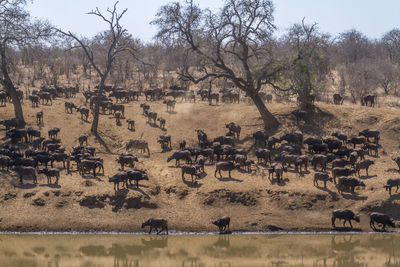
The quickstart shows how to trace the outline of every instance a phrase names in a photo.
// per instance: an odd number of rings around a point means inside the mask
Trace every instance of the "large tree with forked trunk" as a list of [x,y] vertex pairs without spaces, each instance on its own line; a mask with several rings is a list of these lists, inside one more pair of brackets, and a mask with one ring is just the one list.
[[[169,44],[175,43],[186,47],[187,58],[196,58],[196,60],[188,60],[188,64],[179,70],[180,76],[195,83],[214,78],[224,78],[234,83],[236,87],[244,91],[252,99],[260,114],[266,129],[276,128],[279,124],[277,120],[266,107],[258,94],[263,85],[269,84],[276,89],[280,88],[274,83],[278,80],[283,67],[279,64],[273,53],[274,43],[272,35],[276,27],[273,23],[273,5],[271,0],[226,0],[222,8],[217,13],[210,10],[203,10],[191,0],[187,0],[184,4],[176,2],[162,6],[157,14],[155,20],[151,23],[158,26],[157,39]],[[189,62],[196,62],[195,66]]]
[[29,13],[24,9],[27,3],[27,0],[0,0],[0,70],[0,83],[6,90],[10,96],[13,102],[15,116],[18,121],[18,127],[25,127],[25,122],[22,108],[16,89],[10,76],[10,69],[13,62],[8,56],[10,49],[16,49],[34,44],[42,40],[51,36],[52,29],[49,23],[45,21],[35,20],[31,20]]
[[[118,0],[114,5],[112,9],[107,9],[107,13],[103,14],[98,8],[88,13],[88,14],[97,16],[105,22],[109,28],[96,36],[91,40],[78,37],[70,31],[66,32],[58,29],[58,31],[68,37],[73,39],[76,43],[71,48],[79,47],[83,50],[90,63],[100,78],[100,83],[98,86],[98,92],[97,99],[94,110],[94,116],[91,128],[91,132],[98,137],[99,108],[101,100],[101,96],[103,93],[104,85],[111,70],[116,57],[123,52],[131,53],[135,53],[133,38],[121,24],[121,20],[128,9],[124,9],[121,13],[117,11]],[[105,50],[98,51],[100,48]]]

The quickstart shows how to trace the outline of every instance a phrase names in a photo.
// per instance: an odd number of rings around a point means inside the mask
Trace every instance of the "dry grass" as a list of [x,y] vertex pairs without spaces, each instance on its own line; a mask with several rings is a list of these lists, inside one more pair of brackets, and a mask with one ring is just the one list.
[[[190,231],[215,230],[210,220],[225,215],[230,216],[236,230],[267,230],[270,224],[293,230],[330,229],[330,211],[336,208],[349,208],[361,213],[361,230],[369,230],[367,212],[376,210],[390,213],[395,219],[400,219],[399,194],[389,197],[382,186],[387,178],[398,177],[397,167],[391,159],[399,150],[400,123],[399,110],[391,108],[373,108],[350,105],[336,106],[317,102],[318,111],[305,124],[297,125],[290,112],[296,108],[294,104],[275,103],[268,106],[281,123],[279,130],[271,133],[278,136],[285,132],[300,129],[307,136],[325,137],[338,130],[352,135],[365,128],[380,130],[383,149],[370,170],[370,177],[362,177],[367,186],[364,190],[357,190],[355,195],[347,194],[339,195],[333,184],[328,184],[328,189],[313,187],[313,171],[300,175],[295,173],[292,168],[284,176],[284,183],[279,185],[269,179],[265,165],[255,165],[251,173],[234,171],[232,179],[218,179],[214,177],[214,166],[206,166],[206,176],[195,186],[181,179],[180,169],[172,161],[167,164],[166,159],[172,152],[162,153],[156,138],[163,132],[159,127],[148,123],[139,106],[143,101],[127,103],[125,117],[136,120],[136,132],[128,131],[125,119],[121,126],[116,126],[115,119],[109,115],[101,116],[99,127],[101,136],[112,153],[107,153],[92,135],[89,139],[89,144],[95,146],[99,156],[104,158],[105,175],[95,178],[88,176],[84,178],[74,171],[70,176],[63,170],[59,187],[46,185],[46,177],[40,175],[38,186],[31,186],[29,180],[22,188],[14,174],[1,173],[0,206],[0,230],[58,230],[62,231],[77,230],[133,231],[140,230],[141,222],[150,217],[162,217],[168,219],[171,229]],[[151,108],[167,120],[167,133],[172,135],[173,150],[178,149],[178,140],[185,139],[190,147],[197,143],[196,129],[204,129],[210,138],[226,134],[225,123],[232,121],[239,123],[242,127],[241,139],[238,146],[242,148],[251,149],[253,142],[250,134],[262,128],[262,123],[254,106],[245,103],[210,106],[206,102],[177,104],[175,113],[169,114],[162,102],[150,102]],[[120,170],[115,161],[117,154],[124,151],[124,145],[130,139],[143,139],[149,142],[151,157],[137,153],[139,160],[137,167],[147,170],[150,180],[143,182],[139,190],[133,187],[114,192],[113,185],[108,182],[108,177]],[[79,113],[69,114],[64,113],[64,99],[56,99],[51,106],[39,106],[44,112],[44,125],[39,127],[46,138],[49,127],[60,127],[62,143],[69,150],[78,144],[77,137],[90,131],[90,123],[81,121]],[[27,123],[34,127],[37,108],[32,109],[27,101],[23,106]],[[0,119],[12,117],[12,107],[9,103],[6,108],[0,108]],[[84,104],[84,98],[79,95],[73,102],[78,105]],[[255,158],[252,149],[249,158]]]

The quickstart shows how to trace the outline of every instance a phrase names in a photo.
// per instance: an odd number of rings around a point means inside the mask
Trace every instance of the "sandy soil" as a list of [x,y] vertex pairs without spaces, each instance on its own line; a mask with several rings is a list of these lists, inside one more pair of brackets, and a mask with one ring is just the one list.
[[[290,112],[296,108],[294,103],[274,103],[267,106],[281,123],[281,127],[270,135],[279,136],[286,132],[299,129],[307,136],[325,137],[338,130],[350,135],[366,128],[381,130],[381,148],[378,157],[366,156],[376,161],[368,177],[362,172],[366,188],[357,190],[355,194],[338,194],[335,186],[329,182],[327,188],[313,186],[313,169],[298,175],[292,167],[284,176],[284,182],[279,184],[269,179],[265,164],[255,165],[250,173],[242,171],[234,171],[232,180],[226,177],[219,179],[214,177],[215,165],[206,165],[206,175],[194,186],[189,181],[189,176],[182,182],[180,168],[176,168],[173,161],[167,163],[166,159],[172,152],[162,153],[156,138],[163,132],[159,127],[148,123],[141,110],[142,96],[139,102],[131,102],[125,106],[125,117],[136,120],[136,131],[128,131],[125,119],[121,126],[116,126],[115,119],[108,115],[101,116],[99,130],[110,153],[91,135],[88,143],[97,148],[97,156],[104,158],[105,174],[95,178],[91,176],[82,177],[75,171],[68,175],[63,169],[59,186],[48,185],[45,177],[40,174],[38,186],[28,181],[21,187],[14,173],[0,172],[0,230],[23,231],[85,231],[92,230],[115,231],[141,231],[141,223],[149,217],[161,217],[169,220],[169,229],[187,231],[216,231],[210,221],[223,215],[230,216],[232,229],[247,231],[268,231],[277,226],[287,231],[331,230],[330,215],[334,208],[349,208],[361,214],[361,224],[354,223],[356,229],[369,230],[368,213],[374,211],[388,212],[396,219],[400,219],[399,194],[393,194],[390,198],[383,186],[387,178],[399,177],[396,164],[390,159],[399,151],[400,137],[400,113],[398,109],[388,108],[374,108],[351,105],[337,106],[317,102],[318,111],[305,123],[297,124]],[[174,113],[167,113],[165,105],[160,101],[150,103],[152,109],[167,120],[166,132],[172,135],[173,151],[177,150],[179,139],[185,139],[190,147],[197,144],[195,129],[204,129],[210,138],[226,134],[225,123],[232,121],[241,124],[242,134],[236,147],[250,149],[249,157],[255,160],[252,133],[263,128],[256,107],[246,103],[209,106],[207,102],[189,103],[178,103]],[[81,121],[79,113],[67,114],[63,111],[65,99],[56,99],[51,106],[42,105],[34,109],[27,100],[23,105],[27,125],[40,128],[45,138],[50,127],[59,127],[63,146],[69,151],[78,144],[77,137],[90,132],[91,115],[88,122]],[[132,187],[115,192],[107,178],[120,170],[115,160],[129,139],[140,139],[148,141],[151,153],[150,158],[136,151],[140,161],[136,167],[147,170],[150,180],[143,182],[139,189]],[[0,108],[0,119],[13,117],[12,104]],[[35,115],[40,108],[44,111],[44,125],[36,126]],[[84,97],[80,95],[70,100],[77,105],[84,104]]]

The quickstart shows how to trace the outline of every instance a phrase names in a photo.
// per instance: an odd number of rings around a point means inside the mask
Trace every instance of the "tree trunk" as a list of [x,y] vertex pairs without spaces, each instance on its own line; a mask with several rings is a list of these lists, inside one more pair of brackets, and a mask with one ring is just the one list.
[[97,99],[95,105],[93,117],[93,120],[91,128],[91,132],[95,135],[97,136],[98,132],[99,113],[100,103],[105,81],[105,76],[107,75],[103,75],[103,76],[101,79],[98,90]]
[[384,88],[385,95],[389,95],[389,91],[388,86],[384,86],[383,88]]
[[388,81],[384,81],[382,85],[383,88],[386,95],[389,95],[389,82]]
[[93,117],[94,117],[93,120],[91,128],[91,132],[95,135],[96,135],[97,137],[98,133],[99,111],[100,105],[102,98],[101,98],[103,91],[105,82],[109,73],[111,69],[112,63],[112,61],[108,62],[106,69],[104,73],[101,77],[100,83],[99,85],[96,103]]
[[300,90],[298,93],[298,97],[299,105],[301,110],[313,110],[314,108],[313,102],[312,101],[310,91],[311,93],[311,89],[306,89],[304,90]]
[[265,130],[274,129],[278,127],[279,123],[276,118],[272,115],[266,107],[264,103],[260,97],[258,93],[254,93],[256,94],[251,94],[251,97],[260,114],[263,121]]
[[7,61],[5,53],[5,46],[3,45],[0,50],[1,56],[1,69],[3,77],[3,85],[7,91],[10,95],[13,102],[15,117],[18,121],[18,126],[19,128],[23,128],[26,124],[24,119],[22,107],[15,88],[10,77],[9,78],[8,70]]

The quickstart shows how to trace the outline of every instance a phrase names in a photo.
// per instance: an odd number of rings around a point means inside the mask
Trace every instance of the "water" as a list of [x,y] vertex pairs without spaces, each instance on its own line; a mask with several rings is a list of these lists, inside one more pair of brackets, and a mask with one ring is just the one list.
[[53,234],[49,235],[27,234],[0,234],[0,266],[45,266],[49,267],[78,266],[98,267],[103,266],[195,266],[400,266],[400,234],[356,234],[352,235],[330,234],[272,234],[216,235],[184,235],[154,236],[134,234]]

